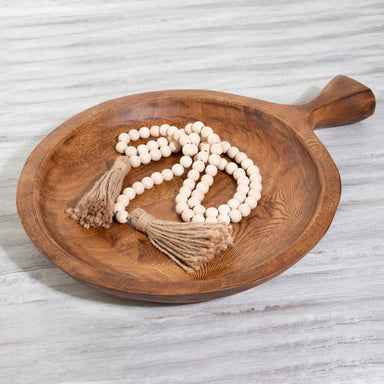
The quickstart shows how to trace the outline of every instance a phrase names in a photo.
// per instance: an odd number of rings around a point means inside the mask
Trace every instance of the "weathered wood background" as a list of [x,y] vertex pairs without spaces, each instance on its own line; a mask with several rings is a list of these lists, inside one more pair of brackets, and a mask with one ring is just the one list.
[[[383,126],[384,56],[384,4],[382,0],[266,1],[193,0],[189,1],[86,1],[0,0],[0,166],[0,237],[0,383],[93,383],[382,383],[384,379],[384,130]],[[119,96],[153,90],[184,88],[212,89],[284,103],[298,103],[311,99],[333,76],[345,74],[371,87],[377,98],[377,110],[374,116],[355,125],[317,131],[339,168],[343,186],[342,200],[332,226],[319,244],[295,266],[270,282],[241,294],[202,304],[171,306],[129,302],[101,294],[74,281],[39,254],[24,232],[17,217],[15,199],[18,176],[28,155],[43,137],[69,117],[97,103]]]

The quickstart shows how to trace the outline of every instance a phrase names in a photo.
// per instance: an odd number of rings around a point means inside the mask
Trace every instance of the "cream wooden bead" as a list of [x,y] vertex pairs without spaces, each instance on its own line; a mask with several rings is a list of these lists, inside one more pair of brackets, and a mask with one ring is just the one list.
[[166,157],[164,158],[171,156],[172,152],[170,147],[168,145],[166,146],[162,146],[160,149],[160,150],[162,157]]
[[230,217],[226,214],[219,214],[217,218],[217,220],[218,222],[223,224],[228,225],[230,224]]
[[262,179],[261,175],[258,173],[254,173],[249,176],[249,177],[252,182],[260,182],[261,184]]
[[192,165],[192,161],[193,162],[191,157],[186,155],[185,155],[180,158],[180,163],[184,168],[188,168]]
[[180,137],[183,135],[183,131],[180,129],[176,131],[173,135],[173,139],[178,142],[179,142]]
[[247,196],[245,193],[240,192],[236,192],[233,197],[233,198],[237,200],[241,203],[243,203],[245,200]]
[[182,147],[186,146],[187,144],[191,144],[191,139],[190,141],[189,135],[184,134],[182,135],[181,135],[178,141]]
[[131,187],[128,187],[123,190],[123,194],[128,197],[129,200],[133,200],[135,198],[136,194],[135,190]]
[[122,141],[120,141],[116,144],[115,148],[118,153],[125,153],[125,151],[127,148],[127,143]]
[[231,146],[227,151],[227,153],[228,157],[233,158],[231,159],[235,158],[235,156],[239,153],[239,149],[237,147]]
[[167,135],[167,131],[170,126],[169,124],[162,124],[159,129],[160,134],[161,136],[165,136]]
[[212,176],[213,178],[217,173],[218,171],[216,166],[215,166],[211,164],[210,164],[206,167],[205,172],[205,173]]
[[196,133],[191,133],[189,136],[191,143],[191,144],[198,145],[200,142],[200,136]]
[[130,164],[132,168],[136,168],[140,166],[141,165],[141,161],[139,156],[135,155],[130,157]]
[[198,160],[193,163],[192,168],[193,169],[197,170],[200,174],[201,173],[203,172],[205,168],[205,163],[200,160]]
[[250,176],[254,174],[259,174],[259,168],[255,165],[253,165],[247,168],[247,172],[248,176]]
[[160,137],[157,139],[157,143],[160,149],[163,146],[168,146],[168,140],[164,137]]
[[218,209],[219,214],[222,214],[227,215],[231,209],[227,204],[223,204],[219,206]]
[[179,202],[181,203],[176,204],[175,209],[176,213],[180,215],[184,211],[188,209],[189,209],[188,204],[184,202]]
[[122,224],[127,223],[128,219],[128,212],[124,211],[120,211],[116,213],[115,217],[118,222]]
[[165,169],[161,171],[161,173],[163,177],[164,181],[168,181],[172,180],[174,175],[171,169]]
[[192,144],[187,144],[183,145],[182,149],[182,153],[187,156],[192,156],[196,153],[194,153],[194,149]]
[[200,191],[204,194],[208,193],[209,187],[206,183],[201,181],[202,182],[200,182],[196,185],[196,189]]
[[245,159],[241,161],[241,166],[245,171],[250,167],[253,165],[253,161],[249,158],[245,158]]
[[227,174],[232,175],[235,170],[239,168],[238,167],[236,163],[232,162],[228,162],[228,163],[225,168],[226,173],[229,173]]
[[208,186],[212,186],[213,182],[214,182],[214,178],[210,175],[206,174],[204,174],[201,179],[201,181],[208,185]]
[[176,204],[184,202],[185,203],[187,203],[188,198],[186,196],[178,194],[175,199],[175,202]]
[[213,144],[210,149],[210,151],[212,154],[221,155],[223,152],[223,148],[221,144],[222,143],[216,143],[218,144]]
[[261,194],[260,190],[252,189],[250,189],[248,193],[248,197],[252,197],[256,199],[257,201],[261,198]]
[[213,130],[212,128],[208,126],[204,126],[201,130],[200,134],[203,139],[207,139],[212,133],[213,135]]
[[210,146],[211,148],[210,144],[206,143],[208,142],[202,142],[204,143],[200,143],[199,147],[200,151],[204,151],[209,153],[210,151]]
[[246,174],[246,173],[243,168],[239,168],[235,169],[232,175],[235,180],[239,179],[241,176],[245,176]]
[[205,124],[200,121],[197,121],[192,124],[192,132],[199,134],[200,134],[202,129],[203,129],[204,125]]
[[240,201],[234,198],[233,198],[231,199],[227,202],[227,205],[232,209],[236,209],[240,205]]
[[228,161],[224,158],[220,158],[220,161],[218,166],[217,167],[218,169],[222,171],[225,170],[226,166],[228,163]]
[[132,184],[132,188],[135,190],[136,194],[137,195],[141,195],[144,191],[145,190],[144,186],[141,182],[137,181]]
[[137,129],[133,129],[128,132],[128,133],[130,137],[130,140],[135,141],[139,140],[140,136],[139,131]]
[[179,194],[184,196],[188,198],[191,196],[192,191],[193,190],[185,186],[184,186],[180,188],[179,193]]
[[150,135],[150,129],[147,127],[141,127],[139,130],[139,134],[142,139],[145,139],[149,137]]
[[139,144],[141,145],[138,145],[137,150],[138,154],[140,155],[140,154],[148,152],[148,148],[147,145],[143,144]]
[[205,222],[205,218],[204,216],[200,214],[196,214],[196,216],[195,214],[191,221],[194,223],[203,223]]
[[243,160],[248,158],[246,154],[244,152],[241,152],[237,153],[235,157],[235,160],[239,165]]
[[146,145],[148,149],[148,151],[154,150],[158,149],[158,144],[155,140],[151,140],[149,141],[148,141]]
[[200,173],[197,171],[193,169],[189,171],[187,175],[187,178],[193,180],[193,181],[197,181],[200,177]]
[[227,152],[231,146],[229,142],[227,141],[222,141],[221,143],[222,149],[222,153],[227,153]]
[[201,151],[196,155],[196,159],[201,161],[205,163],[209,162],[208,161],[209,155],[209,153],[205,151]]
[[220,163],[221,157],[217,154],[211,154],[208,159],[209,164],[211,164],[215,166],[216,167],[218,167]]
[[205,213],[207,217],[217,217],[219,213],[218,211],[219,210],[214,207],[209,207],[206,211],[206,213]]
[[181,145],[176,141],[174,140],[169,143],[169,148],[170,148],[172,153],[178,153],[181,149]]
[[200,205],[196,205],[193,209],[193,210],[196,215],[202,215],[204,214],[206,210],[204,206]]
[[217,218],[212,216],[208,216],[207,218],[206,216],[205,222],[209,224],[213,224],[218,223],[218,219]]
[[242,216],[241,212],[237,209],[232,209],[228,214],[231,221],[231,222],[236,223],[240,222],[242,218]]
[[155,125],[150,128],[150,135],[155,138],[158,137],[159,137],[160,133],[159,128],[159,126]]
[[128,146],[125,151],[125,155],[129,157],[136,155],[137,155],[137,151],[136,147],[132,146]]
[[121,212],[125,211],[125,206],[123,204],[119,203],[115,203],[114,205],[113,212],[115,214],[120,211]]
[[152,162],[153,161],[157,161],[161,159],[162,155],[160,149],[153,149],[155,150],[151,150],[149,154],[150,154]]
[[184,169],[182,165],[180,164],[174,164],[171,169],[175,176],[180,176],[184,173]]
[[195,182],[193,180],[186,178],[183,182],[183,186],[184,186],[190,189],[191,190],[193,190],[195,186]]
[[214,144],[219,144],[221,142],[220,138],[217,134],[213,133],[211,134],[207,137],[207,142],[212,146]]
[[192,197],[188,199],[188,205],[191,209],[195,207],[196,205],[200,205],[200,201],[196,198],[194,197]]
[[145,176],[147,177],[144,177],[141,181],[141,182],[146,190],[151,189],[153,187],[154,183],[151,177]]
[[247,197],[245,201],[243,202],[246,204],[252,209],[254,209],[257,205],[257,199],[253,197]]
[[237,181],[238,185],[244,185],[249,186],[250,182],[249,178],[245,176],[242,176],[238,177],[236,181]]
[[174,126],[170,126],[167,130],[167,136],[172,137],[173,140],[173,136],[176,131],[178,131],[178,128]]
[[192,209],[187,209],[182,212],[181,217],[184,222],[190,222],[191,220],[195,215]]
[[139,156],[141,163],[145,165],[146,164],[150,163],[151,159],[151,155],[147,152],[144,152],[139,155]]
[[163,175],[159,172],[156,172],[152,173],[151,177],[153,181],[154,185],[160,185],[163,181],[164,180]]
[[125,207],[127,207],[129,204],[130,200],[126,195],[122,194],[117,197],[116,203],[120,203],[121,204]]
[[197,198],[200,202],[204,200],[205,194],[200,190],[195,189],[195,190],[192,191],[191,196],[192,197],[193,197]]
[[186,134],[188,134],[188,135],[192,133],[192,123],[188,123],[185,127],[184,129]]
[[242,193],[247,194],[250,188],[249,189],[249,185],[241,184],[237,186],[237,192],[238,192]]
[[262,184],[260,182],[256,182],[254,181],[250,183],[250,189],[254,189],[260,191],[262,190]]
[[238,208],[238,209],[240,212],[242,216],[242,217],[246,217],[250,214],[251,210],[251,209],[248,204],[243,204],[245,203],[241,204]]
[[130,141],[130,135],[129,137],[128,133],[124,132],[125,133],[121,133],[118,137],[118,141],[121,141],[126,143],[127,145]]

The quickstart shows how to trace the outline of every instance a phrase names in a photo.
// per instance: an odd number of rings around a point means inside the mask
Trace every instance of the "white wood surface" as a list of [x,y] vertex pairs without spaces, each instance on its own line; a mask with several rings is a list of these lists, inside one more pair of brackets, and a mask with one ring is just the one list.
[[[87,1],[0,0],[0,198],[0,383],[79,383],[83,384],[158,383],[384,383],[384,230],[384,136],[383,120],[384,4],[382,0],[350,1],[343,0],[303,1],[214,1]],[[18,176],[28,155],[43,137],[71,116],[98,103],[115,97],[152,90],[183,88],[213,89],[284,103],[298,103],[311,99],[333,76],[345,74],[371,87],[377,98],[377,110],[374,116],[355,125],[317,131],[339,168],[343,186],[342,199],[334,221],[324,238],[308,255],[285,273],[259,287],[237,295],[201,304],[174,306],[129,302],[99,293],[74,281],[39,254],[23,230],[16,214],[15,198]]]

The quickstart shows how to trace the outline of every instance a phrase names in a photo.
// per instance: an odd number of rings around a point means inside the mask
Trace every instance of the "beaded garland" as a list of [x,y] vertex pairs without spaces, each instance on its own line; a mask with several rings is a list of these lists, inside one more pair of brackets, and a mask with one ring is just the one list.
[[[115,219],[120,223],[127,223],[129,214],[126,210],[131,200],[145,191],[163,182],[172,180],[174,176],[181,176],[190,167],[187,176],[175,199],[175,210],[184,222],[206,223],[222,223],[227,225],[231,222],[236,223],[250,214],[251,210],[255,208],[261,196],[262,180],[259,169],[249,157],[227,141],[222,141],[212,128],[198,121],[188,124],[182,129],[166,124],[160,126],[144,127],[121,133],[118,137],[118,141],[115,147],[116,151],[129,157],[131,167],[135,168],[153,161],[157,161],[174,153],[183,152],[180,162],[160,172],[155,172],[139,181],[134,182],[130,187],[125,188],[117,198],[114,208]],[[205,195],[213,184],[214,177],[219,170],[224,171],[235,179],[237,183],[237,189],[234,195],[226,204],[222,204],[217,208],[213,207],[205,208],[202,204]],[[136,147],[128,144],[137,140],[151,138],[157,140],[150,140],[145,144],[141,144]],[[220,155],[225,155],[233,161],[229,161]]]

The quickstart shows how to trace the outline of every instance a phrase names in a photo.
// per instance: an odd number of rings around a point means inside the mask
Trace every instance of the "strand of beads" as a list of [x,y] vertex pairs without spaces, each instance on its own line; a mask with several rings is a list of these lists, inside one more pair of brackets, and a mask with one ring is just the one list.
[[[130,187],[124,189],[122,194],[118,197],[114,209],[116,220],[121,223],[127,222],[128,214],[125,210],[131,200],[144,191],[171,179],[175,176],[181,176],[187,168],[191,167],[175,200],[176,204],[175,210],[185,222],[208,223],[222,223],[226,224],[239,222],[241,218],[249,215],[251,209],[255,208],[261,195],[261,178],[258,168],[246,154],[233,147],[226,141],[221,141],[220,137],[214,133],[211,127],[205,126],[202,122],[189,123],[182,129],[166,124],[149,128],[143,127],[138,130],[133,129],[126,133],[119,135],[115,150],[130,157],[131,166],[135,168],[143,164],[147,164],[151,161],[157,161],[179,151],[183,153],[179,163],[173,165],[171,169],[165,169],[161,172],[155,172],[151,175],[133,183]],[[201,203],[213,182],[218,170],[224,171],[233,177],[237,182],[237,189],[235,195],[226,204],[222,204],[217,208],[213,207],[205,208]],[[127,145],[132,141],[149,138],[158,138],[136,147]],[[221,154],[226,155],[235,161],[228,162]]]

